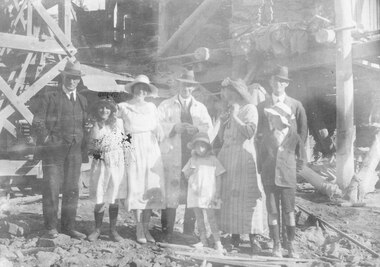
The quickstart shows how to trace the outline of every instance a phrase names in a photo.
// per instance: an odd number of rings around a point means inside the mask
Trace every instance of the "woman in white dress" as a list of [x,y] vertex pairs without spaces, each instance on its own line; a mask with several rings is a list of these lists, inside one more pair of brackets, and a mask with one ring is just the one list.
[[138,243],[155,242],[149,231],[149,223],[152,209],[161,209],[165,208],[165,186],[161,154],[158,142],[162,134],[158,122],[158,112],[156,106],[152,103],[144,101],[146,96],[157,96],[158,89],[150,83],[149,78],[144,75],[140,75],[131,83],[126,85],[126,92],[133,94],[133,99],[129,101],[118,104],[118,116],[123,119],[125,131],[131,134],[132,149],[129,154],[130,161],[127,167],[128,192],[126,203],[128,210],[134,210],[136,222],[136,235]]
[[92,158],[90,185],[90,198],[94,199],[96,204],[94,209],[95,223],[95,230],[88,237],[88,241],[96,241],[100,235],[102,222],[106,203],[109,203],[110,232],[109,235],[111,240],[118,242],[123,238],[116,232],[116,224],[119,208],[116,200],[125,197],[126,183],[124,168],[125,164],[123,147],[124,131],[121,120],[116,118],[116,106],[111,98],[98,100],[93,106],[92,111],[95,121],[91,130],[89,140],[89,148]]

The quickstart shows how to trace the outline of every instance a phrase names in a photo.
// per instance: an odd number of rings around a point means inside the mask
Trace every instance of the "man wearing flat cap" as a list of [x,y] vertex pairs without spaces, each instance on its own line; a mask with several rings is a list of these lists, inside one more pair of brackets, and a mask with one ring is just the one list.
[[[59,198],[60,190],[62,193],[61,220],[61,232],[73,238],[80,239],[85,239],[85,235],[75,230],[75,222],[79,193],[79,180],[82,161],[82,152],[85,152],[84,141],[87,102],[85,98],[76,92],[82,75],[81,66],[78,61],[73,62],[67,61],[65,68],[61,70],[62,84],[55,90],[46,91],[39,100],[39,108],[35,114],[32,125],[37,138],[38,153],[34,156],[42,160],[43,178],[44,185],[43,192],[43,213],[45,226],[48,237],[54,238],[58,236],[58,212]],[[84,158],[87,153],[83,153]]]
[[[178,94],[162,102],[158,107],[160,115],[160,122],[164,132],[164,138],[161,144],[161,151],[164,165],[164,169],[166,181],[166,199],[167,209],[162,211],[162,215],[161,219],[163,231],[169,239],[173,231],[176,212],[176,208],[181,204],[186,204],[187,196],[187,181],[183,175],[182,170],[184,166],[191,156],[187,144],[197,132],[202,132],[210,134],[212,130],[212,121],[205,105],[195,99],[192,95],[193,90],[198,86],[198,82],[194,80],[194,75],[193,71],[185,71],[181,77],[176,80],[178,89]],[[193,234],[195,225],[195,215],[192,209],[185,209],[183,233],[188,234]]]
[[291,80],[288,76],[288,68],[285,66],[276,66],[275,70],[272,73],[270,78],[269,83],[272,89],[272,94],[267,96],[264,102],[261,102],[258,106],[259,121],[258,126],[258,139],[266,135],[267,132],[270,131],[269,123],[264,113],[264,109],[271,107],[277,103],[277,102],[281,102],[285,104],[290,107],[294,116],[291,120],[291,124],[293,128],[300,136],[303,142],[305,143],[307,139],[308,133],[307,119],[305,110],[301,102],[291,97],[286,94],[286,90]]

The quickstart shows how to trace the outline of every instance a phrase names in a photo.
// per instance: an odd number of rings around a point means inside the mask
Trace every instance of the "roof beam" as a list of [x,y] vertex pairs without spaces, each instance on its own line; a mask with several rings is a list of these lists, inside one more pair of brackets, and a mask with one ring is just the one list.
[[5,33],[0,33],[0,47],[36,52],[40,52],[66,55],[66,52],[62,48],[57,42],[57,41],[53,39],[49,39],[42,41],[40,39],[33,36],[28,36],[15,34]]

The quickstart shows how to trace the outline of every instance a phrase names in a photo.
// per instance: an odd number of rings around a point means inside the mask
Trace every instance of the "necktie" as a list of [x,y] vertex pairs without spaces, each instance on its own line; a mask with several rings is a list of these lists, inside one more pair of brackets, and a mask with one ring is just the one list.
[[70,101],[73,103],[75,103],[74,93],[71,93],[70,96]]

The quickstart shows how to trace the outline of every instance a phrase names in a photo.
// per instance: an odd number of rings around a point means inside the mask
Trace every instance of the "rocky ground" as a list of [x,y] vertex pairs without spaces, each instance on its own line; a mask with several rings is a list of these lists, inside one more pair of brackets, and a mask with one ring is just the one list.
[[[184,209],[178,211],[174,243],[185,246],[172,246],[168,248],[164,248],[158,244],[141,245],[135,242],[135,224],[131,214],[123,210],[119,216],[118,230],[125,239],[122,243],[114,243],[108,239],[108,216],[106,212],[101,239],[97,242],[79,241],[62,234],[54,240],[43,238],[43,225],[41,195],[32,193],[28,194],[24,192],[8,199],[2,197],[0,205],[0,266],[151,266],[202,266],[202,257],[207,258],[215,266],[222,266],[222,263],[217,264],[218,260],[233,266],[233,262],[227,262],[235,259],[246,260],[234,264],[242,266],[380,266],[380,261],[374,257],[368,252],[335,232],[302,211],[298,214],[297,247],[302,259],[314,259],[307,262],[298,262],[285,258],[281,261],[277,262],[270,258],[270,242],[263,236],[261,240],[264,250],[258,257],[251,257],[247,237],[239,250],[228,251],[227,257],[218,255],[211,249],[207,249],[201,258],[191,253],[202,253],[187,246],[198,241],[195,237],[184,236],[180,234],[182,226],[181,216]],[[321,217],[362,244],[380,254],[380,192],[369,194],[366,199],[367,205],[363,207],[340,207],[332,204],[331,200],[315,191],[306,184],[301,184],[297,193],[297,203],[306,208],[314,214]],[[81,195],[80,203],[78,208],[77,229],[87,234],[93,229],[93,204],[85,193]],[[159,215],[157,211],[151,222],[152,234],[158,242],[163,240],[160,231]],[[228,248],[229,236],[224,234],[223,239],[224,246]]]

